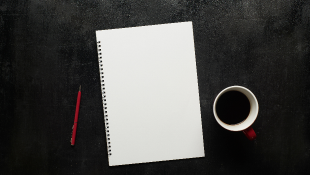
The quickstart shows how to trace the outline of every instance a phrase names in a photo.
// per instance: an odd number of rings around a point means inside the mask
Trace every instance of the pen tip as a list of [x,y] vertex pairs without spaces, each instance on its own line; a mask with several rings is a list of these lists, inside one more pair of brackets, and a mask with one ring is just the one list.
[[79,91],[81,91],[81,86],[80,84]]

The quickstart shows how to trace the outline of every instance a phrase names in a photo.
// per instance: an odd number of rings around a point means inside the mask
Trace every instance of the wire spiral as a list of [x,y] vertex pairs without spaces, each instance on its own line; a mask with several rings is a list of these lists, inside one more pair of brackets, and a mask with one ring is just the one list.
[[101,42],[99,41],[97,41],[98,57],[99,66],[100,80],[102,96],[103,109],[104,115],[105,126],[107,142],[107,147],[108,155],[111,156],[112,154],[111,149],[111,145],[109,129],[108,115],[107,108],[106,96],[105,87],[104,77],[103,66],[102,57],[101,46]]

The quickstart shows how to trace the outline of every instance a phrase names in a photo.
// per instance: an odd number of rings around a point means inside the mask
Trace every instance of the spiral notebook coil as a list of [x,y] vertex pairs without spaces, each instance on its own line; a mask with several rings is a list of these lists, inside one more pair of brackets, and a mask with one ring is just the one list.
[[109,130],[109,124],[108,117],[107,106],[106,97],[105,86],[104,77],[103,66],[102,57],[101,46],[100,41],[97,41],[98,57],[99,66],[100,80],[102,96],[102,100],[104,116],[105,125],[106,135],[107,143],[107,147],[108,155],[111,156],[112,154],[111,148],[111,144]]

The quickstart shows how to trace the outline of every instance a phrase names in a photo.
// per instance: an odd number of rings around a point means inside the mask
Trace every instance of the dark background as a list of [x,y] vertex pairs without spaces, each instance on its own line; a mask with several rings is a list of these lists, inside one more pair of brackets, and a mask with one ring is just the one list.
[[[162,174],[310,174],[310,50],[310,2],[299,0],[271,0],[225,0],[196,0],[192,1],[178,0],[123,0],[119,1],[107,0],[69,0],[65,1],[55,0],[1,0],[0,5],[0,121],[0,174]],[[97,56],[95,30],[99,30],[176,22],[193,21],[203,131],[205,152],[205,158],[201,158],[112,167],[108,166]],[[212,106],[215,96],[224,88],[233,85],[241,85],[250,89],[257,97],[260,107],[259,115],[253,126],[257,134],[256,141],[248,141],[242,132],[230,132],[220,127],[213,117]],[[82,97],[76,143],[74,147],[70,147],[71,129],[73,124],[77,92],[80,84],[82,85]]]

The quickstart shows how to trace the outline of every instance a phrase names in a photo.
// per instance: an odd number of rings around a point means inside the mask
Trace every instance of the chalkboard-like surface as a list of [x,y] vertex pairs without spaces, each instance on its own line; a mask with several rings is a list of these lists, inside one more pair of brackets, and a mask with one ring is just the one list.
[[[5,0],[0,2],[0,122],[0,174],[270,174],[309,174],[310,150],[310,72],[309,51],[310,37],[310,2],[301,0],[289,1],[187,1],[177,0],[165,1],[141,0],[131,1],[123,0],[117,1],[101,0],[91,1],[73,0],[67,1]],[[193,21],[194,37],[204,141],[205,158],[113,167],[108,167],[100,89],[96,45],[95,30],[99,30],[178,22]],[[218,125],[213,116],[212,109],[213,100],[222,89],[232,85],[239,85],[249,88],[255,95],[260,105],[259,115],[253,126],[257,134],[257,139],[251,142],[240,132],[230,132]],[[70,141],[77,93],[80,83],[83,88],[77,134],[76,145],[71,148]]]

